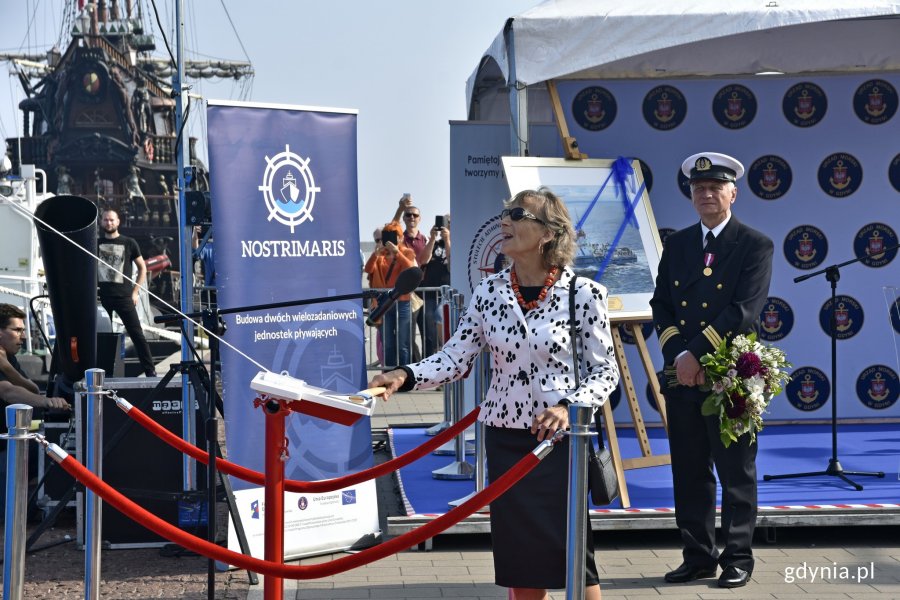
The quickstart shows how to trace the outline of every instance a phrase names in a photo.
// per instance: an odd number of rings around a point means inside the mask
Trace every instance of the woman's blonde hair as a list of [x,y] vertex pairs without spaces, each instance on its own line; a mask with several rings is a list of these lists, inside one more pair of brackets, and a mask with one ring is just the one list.
[[567,266],[572,264],[576,251],[576,234],[568,211],[563,201],[548,188],[542,187],[536,190],[525,190],[517,194],[511,199],[504,202],[504,207],[521,206],[526,199],[533,199],[535,204],[533,212],[553,234],[553,238],[542,246],[542,258],[546,268],[552,265]]

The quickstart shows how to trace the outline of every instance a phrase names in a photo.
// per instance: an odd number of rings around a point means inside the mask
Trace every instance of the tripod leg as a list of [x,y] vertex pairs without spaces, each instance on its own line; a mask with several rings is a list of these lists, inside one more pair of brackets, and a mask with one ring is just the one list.
[[835,475],[848,484],[854,487],[858,491],[862,491],[864,487],[856,483],[851,480],[843,473],[839,473]]
[[811,472],[791,474],[769,475],[764,475],[763,478],[766,481],[781,479],[820,476],[828,475],[827,471],[820,471],[818,472]]
[[[230,515],[233,520],[241,552],[247,556],[251,554],[243,525],[235,501],[233,489],[227,477],[222,472],[217,472],[218,479],[223,485]],[[197,370],[203,366],[192,365],[189,373],[191,381],[195,389],[195,393],[199,397],[209,398],[209,394],[214,394],[218,399],[218,394],[213,390],[208,390],[209,379],[201,377]],[[197,404],[201,414],[201,418],[205,423],[209,417],[208,403],[199,400]],[[258,585],[259,581],[256,573],[248,570],[248,579],[251,585]],[[216,458],[222,458],[221,446],[216,438],[214,442],[215,454]]]

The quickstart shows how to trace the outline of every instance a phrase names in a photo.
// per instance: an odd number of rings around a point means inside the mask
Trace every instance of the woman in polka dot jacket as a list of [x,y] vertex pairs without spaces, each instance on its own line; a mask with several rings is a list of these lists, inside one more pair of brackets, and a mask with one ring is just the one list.
[[[579,278],[576,284],[575,321],[581,338],[582,377],[579,389],[574,389],[572,343],[570,339],[569,284],[574,274],[570,267],[576,249],[574,228],[564,203],[548,189],[522,191],[506,203],[501,215],[502,251],[512,266],[485,278],[476,289],[454,335],[440,351],[422,361],[374,377],[369,385],[387,387],[386,399],[395,391],[432,388],[465,377],[479,351],[490,350],[492,358],[492,381],[478,417],[484,424],[489,480],[495,480],[544,439],[569,426],[567,405],[574,401],[591,403],[600,408],[618,384],[619,372],[614,358],[607,307],[607,289],[590,279]],[[490,506],[496,584],[511,588],[516,600],[547,599],[547,590],[566,586],[567,438],[523,479]],[[599,580],[594,560],[592,537],[589,533],[587,542],[585,599],[600,599]]]

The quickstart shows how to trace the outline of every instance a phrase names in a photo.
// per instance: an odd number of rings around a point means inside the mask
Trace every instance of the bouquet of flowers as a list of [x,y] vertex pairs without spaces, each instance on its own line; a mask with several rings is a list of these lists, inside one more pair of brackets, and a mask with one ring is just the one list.
[[757,342],[756,334],[738,335],[728,345],[724,339],[714,353],[705,354],[699,361],[704,368],[706,381],[703,390],[711,392],[702,405],[702,415],[720,415],[720,439],[726,448],[740,436],[749,432],[751,443],[755,442],[757,432],[763,429],[762,415],[772,398],[782,391],[782,385],[791,378],[784,369],[791,366],[782,350]]

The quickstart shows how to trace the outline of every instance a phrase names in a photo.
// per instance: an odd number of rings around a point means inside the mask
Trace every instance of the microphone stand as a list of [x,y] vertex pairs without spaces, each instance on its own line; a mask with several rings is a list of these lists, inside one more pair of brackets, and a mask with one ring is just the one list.
[[[824,471],[763,476],[764,481],[768,481],[780,479],[818,476],[831,476],[839,478],[859,491],[864,490],[863,486],[851,480],[847,475],[862,476],[870,476],[884,478],[884,472],[870,472],[844,471],[838,459],[837,448],[837,344],[836,294],[837,282],[840,278],[840,267],[862,261],[865,257],[860,257],[830,266],[823,269],[794,278],[793,282],[798,283],[823,273],[831,286],[831,310],[830,325],[831,351],[831,379],[832,389],[831,422],[832,454],[827,467]],[[900,244],[883,249],[884,253],[900,248]]]
[[[218,434],[218,420],[216,416],[216,382],[215,375],[216,365],[219,355],[219,336],[225,333],[225,325],[221,318],[222,315],[320,303],[356,299],[375,298],[381,293],[373,290],[365,290],[358,293],[254,305],[223,309],[216,307],[197,312],[182,314],[165,314],[154,317],[154,323],[169,323],[188,319],[194,321],[200,319],[204,328],[214,334],[209,336],[210,360],[210,391],[207,397],[206,448],[208,454],[207,475],[207,540],[215,544],[216,524],[216,480],[217,476],[216,453]],[[214,560],[208,558],[209,568],[213,568]]]

